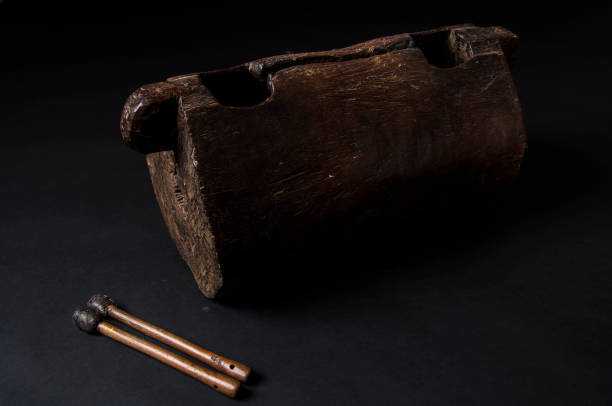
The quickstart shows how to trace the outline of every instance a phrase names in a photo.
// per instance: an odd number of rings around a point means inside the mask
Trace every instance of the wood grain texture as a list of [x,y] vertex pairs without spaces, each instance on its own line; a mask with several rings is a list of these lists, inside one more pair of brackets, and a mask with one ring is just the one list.
[[221,289],[237,252],[281,238],[296,238],[315,226],[324,229],[329,220],[347,213],[383,212],[390,207],[427,199],[428,190],[443,185],[479,187],[512,180],[518,173],[525,149],[525,133],[520,105],[509,67],[518,46],[518,37],[503,28],[465,25],[377,39],[340,50],[270,57],[227,69],[176,77],[138,89],[127,101],[121,125],[125,143],[146,154],[158,202],[172,236],[205,295],[213,298]]

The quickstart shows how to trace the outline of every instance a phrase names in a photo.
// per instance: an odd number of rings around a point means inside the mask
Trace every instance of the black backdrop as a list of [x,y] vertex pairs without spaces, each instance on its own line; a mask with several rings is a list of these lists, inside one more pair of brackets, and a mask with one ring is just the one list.
[[[306,4],[278,7],[263,3],[246,9],[238,5],[197,10],[171,3],[153,15],[123,7],[81,10],[53,5],[53,9],[0,3],[0,133],[2,137],[0,273],[0,404],[230,404],[234,402],[156,361],[102,337],[87,336],[71,326],[70,312],[96,291],[118,298],[127,310],[209,348],[251,365],[259,376],[238,402],[269,405],[354,404],[611,404],[612,320],[612,202],[611,163],[609,9],[561,8],[534,10],[533,5],[497,4],[487,8],[372,5],[371,9],[312,9]],[[443,217],[434,213],[423,221],[426,236],[416,241],[412,230],[404,225],[389,229],[385,244],[369,252],[351,248],[351,241],[342,241],[342,255],[317,262],[311,273],[292,274],[291,258],[284,277],[264,291],[251,292],[239,300],[221,303],[204,299],[170,239],[155,202],[143,157],[122,145],[117,125],[124,100],[135,87],[174,75],[219,68],[278,53],[331,49],[381,36],[464,22],[505,26],[521,36],[522,44],[514,75],[524,109],[529,146],[526,164],[511,194],[484,209],[461,211]],[[267,264],[253,264],[253,272],[265,272]]]

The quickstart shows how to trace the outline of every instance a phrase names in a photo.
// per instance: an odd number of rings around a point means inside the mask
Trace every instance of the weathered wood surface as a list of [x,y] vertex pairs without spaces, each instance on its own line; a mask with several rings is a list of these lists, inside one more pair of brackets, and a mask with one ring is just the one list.
[[224,285],[233,256],[246,247],[255,247],[277,238],[294,238],[314,227],[324,228],[328,221],[344,213],[382,211],[415,200],[427,199],[428,191],[440,185],[484,186],[512,180],[518,173],[525,149],[525,136],[521,108],[508,66],[518,46],[518,37],[503,28],[465,25],[377,39],[339,50],[275,56],[216,71],[181,76],[139,88],[127,100],[120,125],[125,143],[146,154],[154,189],[170,233],[205,296],[214,297]]

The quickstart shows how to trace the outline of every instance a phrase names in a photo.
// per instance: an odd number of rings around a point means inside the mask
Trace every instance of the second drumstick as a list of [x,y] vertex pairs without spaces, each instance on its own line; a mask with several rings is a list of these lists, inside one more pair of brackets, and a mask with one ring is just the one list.
[[246,365],[214,353],[190,342],[176,335],[131,315],[117,307],[115,301],[106,295],[100,294],[96,294],[89,299],[87,306],[100,315],[113,318],[153,338],[185,353],[230,376],[238,380],[243,382],[247,381],[251,369]]

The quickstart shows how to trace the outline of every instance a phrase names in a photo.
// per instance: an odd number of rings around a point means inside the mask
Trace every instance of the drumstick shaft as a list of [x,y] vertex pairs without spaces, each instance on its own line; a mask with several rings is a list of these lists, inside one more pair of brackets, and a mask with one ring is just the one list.
[[208,385],[212,388],[230,397],[235,397],[239,387],[239,382],[232,378],[216,372],[208,370],[182,357],[122,330],[106,322],[100,322],[97,327],[97,331],[101,334],[146,354]]
[[107,315],[153,338],[187,354],[224,373],[240,381],[246,381],[250,372],[250,368],[243,364],[225,357],[221,356],[192,343],[176,335],[129,314],[114,305],[107,306]]

